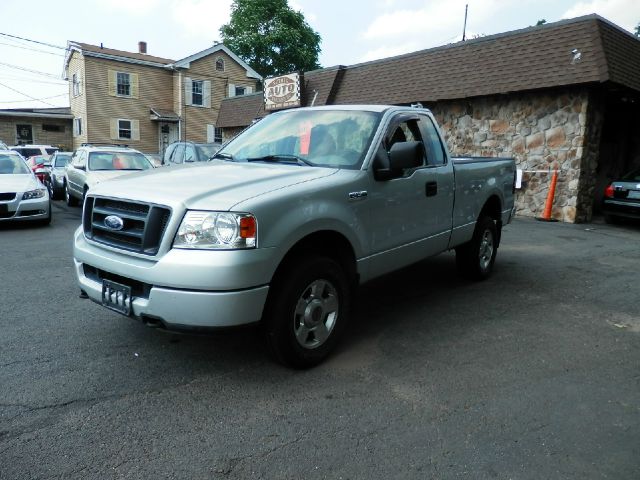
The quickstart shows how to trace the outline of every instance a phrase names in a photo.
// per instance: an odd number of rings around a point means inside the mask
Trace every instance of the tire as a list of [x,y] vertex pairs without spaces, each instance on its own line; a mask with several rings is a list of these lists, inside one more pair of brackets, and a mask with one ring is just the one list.
[[472,239],[468,242],[460,247],[456,248],[456,264],[459,272],[463,277],[475,280],[483,280],[489,277],[492,271],[497,253],[498,241],[497,229],[494,220],[488,216],[481,216],[477,222]]
[[70,191],[69,190],[68,185],[66,182],[64,185],[65,200],[67,205],[71,207],[77,206],[78,204],[78,200],[74,197],[72,195]]
[[46,186],[49,192],[50,197],[53,201],[55,198],[55,190],[53,186],[53,184],[51,180],[50,180],[46,182]]
[[264,326],[267,343],[274,357],[280,362],[290,367],[302,369],[312,367],[322,362],[330,353],[338,342],[348,320],[351,301],[351,292],[347,276],[339,263],[329,257],[313,255],[305,258],[298,257],[279,273],[272,284],[264,319]]
[[51,200],[49,203],[49,214],[47,218],[43,220],[40,221],[40,225],[43,226],[49,226],[52,220],[52,209]]

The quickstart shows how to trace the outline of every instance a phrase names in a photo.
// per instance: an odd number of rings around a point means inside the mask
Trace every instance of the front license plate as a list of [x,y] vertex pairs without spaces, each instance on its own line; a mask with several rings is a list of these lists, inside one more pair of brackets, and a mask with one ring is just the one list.
[[103,280],[102,289],[102,305],[119,313],[129,316],[131,313],[131,304],[132,300],[131,295],[131,287],[108,280]]

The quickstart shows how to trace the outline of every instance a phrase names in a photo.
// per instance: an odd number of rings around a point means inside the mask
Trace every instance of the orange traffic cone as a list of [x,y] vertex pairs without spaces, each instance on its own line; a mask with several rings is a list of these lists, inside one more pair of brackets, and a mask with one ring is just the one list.
[[551,214],[557,181],[558,175],[557,170],[554,170],[552,176],[549,191],[546,200],[545,207],[543,213],[541,217],[536,217],[537,220],[543,221],[554,222],[558,220],[551,218]]

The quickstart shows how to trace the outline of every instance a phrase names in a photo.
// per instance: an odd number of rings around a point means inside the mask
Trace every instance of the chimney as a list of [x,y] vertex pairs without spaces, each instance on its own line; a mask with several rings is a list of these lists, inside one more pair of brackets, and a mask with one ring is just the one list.
[[139,49],[139,53],[143,54],[147,54],[147,43],[143,41],[141,41],[138,43]]

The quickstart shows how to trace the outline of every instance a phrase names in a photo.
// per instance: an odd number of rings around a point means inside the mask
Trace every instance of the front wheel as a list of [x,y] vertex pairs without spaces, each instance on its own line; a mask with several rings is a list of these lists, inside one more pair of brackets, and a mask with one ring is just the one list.
[[476,280],[484,280],[490,276],[495,260],[497,252],[497,229],[494,220],[488,216],[483,216],[478,219],[472,239],[468,242],[460,247],[456,248],[456,262],[458,270],[464,277]]
[[69,190],[68,183],[65,183],[64,189],[65,195],[65,200],[67,205],[71,207],[79,205],[78,204],[78,200],[74,197],[72,195],[70,191]]
[[279,362],[295,368],[309,368],[322,362],[330,353],[337,343],[346,324],[351,302],[349,283],[342,267],[331,258],[320,256],[311,256],[290,263],[273,282],[267,306],[264,324],[267,342],[271,351]]

